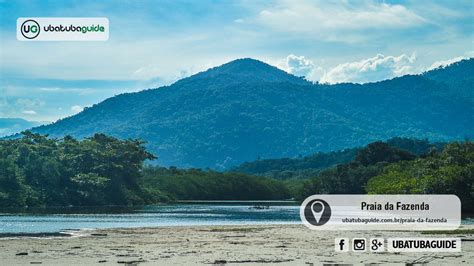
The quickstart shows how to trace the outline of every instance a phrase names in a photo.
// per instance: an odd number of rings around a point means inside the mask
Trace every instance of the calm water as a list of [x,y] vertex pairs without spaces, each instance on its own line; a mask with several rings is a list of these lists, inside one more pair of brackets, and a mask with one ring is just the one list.
[[[135,207],[111,207],[89,208],[54,208],[26,210],[22,209],[0,209],[0,234],[11,233],[57,233],[69,230],[103,228],[134,227],[177,226],[210,225],[270,224],[293,224],[300,223],[299,212],[299,204],[292,202],[286,202],[237,201],[233,202],[198,202]],[[462,220],[462,224],[474,224],[472,217]],[[254,207],[268,206],[268,208],[256,208]]]
[[[199,203],[186,203],[136,207],[106,208],[55,208],[28,210],[0,210],[0,234],[5,233],[51,233],[60,232],[70,229],[83,229],[129,227],[178,226],[200,225],[257,224],[280,224],[299,223],[299,205],[289,202],[201,202]],[[269,206],[264,209],[258,209],[254,206]]]

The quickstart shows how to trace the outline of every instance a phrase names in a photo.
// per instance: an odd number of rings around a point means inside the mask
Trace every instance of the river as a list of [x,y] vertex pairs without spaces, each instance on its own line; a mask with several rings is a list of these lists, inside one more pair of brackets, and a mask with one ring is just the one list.
[[[18,209],[0,209],[0,235],[17,234],[57,233],[82,229],[117,228],[144,227],[173,226],[227,225],[278,224],[296,224],[301,223],[299,212],[299,203],[290,201],[191,201],[171,204],[152,205],[129,207],[85,207]],[[465,224],[474,224],[474,219],[466,218],[461,221]]]
[[278,201],[219,201],[203,202],[182,202],[174,204],[167,204],[131,207],[55,208],[25,209],[6,209],[0,210],[0,234],[21,233],[56,233],[70,230],[104,228],[148,227],[165,226],[184,226],[217,225],[266,224],[295,224],[300,222],[299,213],[299,206],[296,202]]

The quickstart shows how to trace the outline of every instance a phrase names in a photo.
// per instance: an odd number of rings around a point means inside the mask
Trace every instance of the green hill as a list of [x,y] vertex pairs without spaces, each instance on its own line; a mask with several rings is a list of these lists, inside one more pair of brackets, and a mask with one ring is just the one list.
[[60,120],[50,125],[34,128],[33,132],[59,137],[67,135],[82,138],[101,132],[119,138],[139,138],[145,140],[148,150],[159,157],[158,164],[164,166],[211,168],[221,170],[260,158],[288,158],[361,146],[377,140],[385,140],[396,136],[427,139],[434,141],[458,140],[473,136],[474,128],[472,120],[474,102],[471,91],[474,86],[472,78],[473,58],[442,69],[438,69],[419,75],[411,75],[369,84],[343,84],[329,85],[313,84],[259,61],[251,59],[240,59],[181,80],[169,86],[115,96],[93,106],[74,116]]

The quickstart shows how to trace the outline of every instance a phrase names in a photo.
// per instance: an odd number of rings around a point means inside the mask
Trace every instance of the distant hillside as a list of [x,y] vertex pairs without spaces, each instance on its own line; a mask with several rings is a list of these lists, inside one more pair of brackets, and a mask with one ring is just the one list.
[[[441,141],[471,137],[474,130],[472,115],[474,104],[472,94],[466,93],[474,87],[472,78],[473,58],[442,69],[438,69],[419,75],[412,75],[369,84],[343,84],[329,85],[313,84],[259,61],[251,59],[240,59],[181,80],[170,86],[115,96],[91,107],[76,115],[46,126],[35,128],[34,132],[56,136],[72,135],[76,137],[84,137],[99,132],[122,138],[140,138],[147,141],[147,148],[159,157],[158,163],[164,166],[195,167],[224,169],[261,158],[278,158],[298,156],[362,146],[370,142],[392,138],[397,136],[419,138]],[[443,78],[445,72],[456,79]]]
[[452,64],[448,66],[440,67],[436,69],[423,73],[423,76],[432,80],[442,83],[447,84],[450,88],[451,91],[470,99],[472,104],[474,105],[473,98],[474,100],[474,90],[472,85],[474,84],[474,59],[464,60]]
[[[267,159],[250,162],[246,162],[236,167],[230,169],[229,171],[269,177],[279,179],[302,179],[316,176],[324,169],[341,164],[349,163],[354,160],[359,152],[366,148],[360,147],[325,153],[319,152],[308,156],[296,158]],[[420,140],[396,137],[388,140],[385,143],[391,147],[406,151],[418,156],[423,156],[434,150],[438,151],[443,149],[445,143],[431,143],[426,140]]]
[[18,133],[24,130],[40,125],[41,124],[37,122],[33,122],[18,118],[0,118],[0,137],[6,136]]
[[454,63],[447,66],[442,66],[424,73],[422,75],[432,80],[450,83],[467,79],[470,80],[474,79],[474,62],[473,58],[468,60],[463,60]]

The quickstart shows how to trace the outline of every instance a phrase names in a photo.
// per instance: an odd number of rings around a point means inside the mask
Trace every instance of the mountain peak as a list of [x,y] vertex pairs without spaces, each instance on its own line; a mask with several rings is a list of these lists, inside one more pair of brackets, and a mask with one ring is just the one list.
[[[125,139],[142,139],[147,142],[147,149],[159,157],[158,163],[163,166],[194,167],[222,169],[260,158],[294,157],[300,154],[310,154],[320,151],[328,151],[364,145],[371,142],[396,136],[426,138],[436,141],[471,138],[474,131],[472,124],[472,67],[467,60],[431,73],[431,77],[407,76],[390,81],[365,84],[339,84],[319,86],[305,86],[308,82],[262,62],[251,59],[239,59],[195,75],[164,88],[120,95],[106,100],[73,116],[45,126],[34,128],[33,132],[59,137],[69,135],[80,138],[90,136],[99,132]],[[436,79],[442,82],[432,82],[427,79]]]
[[190,77],[189,79],[192,80],[204,78],[224,78],[228,81],[247,82],[287,82],[304,85],[309,83],[305,80],[290,74],[276,67],[255,59],[249,58],[240,58],[207,70]]
[[260,61],[256,59],[248,58],[239,58],[241,59],[236,59],[227,63],[224,64],[216,68],[220,68],[229,70],[233,69],[234,70],[246,69],[247,70],[254,68],[264,68],[271,71],[283,71],[279,69],[264,62]]

